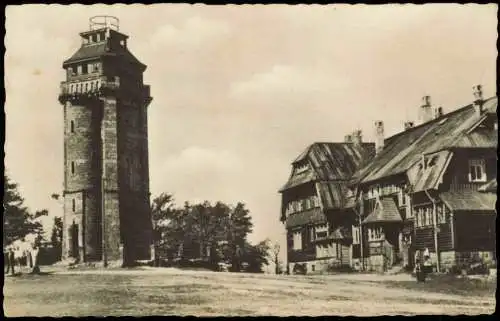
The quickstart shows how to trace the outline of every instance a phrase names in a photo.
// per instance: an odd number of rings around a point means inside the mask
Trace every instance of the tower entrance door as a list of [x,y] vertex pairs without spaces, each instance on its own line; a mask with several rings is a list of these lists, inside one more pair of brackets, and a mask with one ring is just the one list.
[[78,250],[79,244],[79,229],[78,225],[74,222],[72,223],[70,227],[68,232],[69,240],[69,256],[74,258],[78,258],[79,256],[79,248]]

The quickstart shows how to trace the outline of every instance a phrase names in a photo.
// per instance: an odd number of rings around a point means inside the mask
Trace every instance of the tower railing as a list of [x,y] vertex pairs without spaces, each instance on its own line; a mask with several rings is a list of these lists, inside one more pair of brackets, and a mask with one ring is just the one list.
[[113,16],[103,15],[96,15],[98,16],[94,16],[89,19],[89,30],[96,30],[106,28],[112,29],[116,31],[119,31],[119,19]]
[[109,80],[106,76],[102,76],[87,82],[61,82],[60,85],[59,101],[63,104],[67,101],[77,101],[81,99],[92,99],[92,97],[97,98],[105,96],[109,93],[115,92],[120,89],[120,81],[119,77],[114,77],[113,80]]

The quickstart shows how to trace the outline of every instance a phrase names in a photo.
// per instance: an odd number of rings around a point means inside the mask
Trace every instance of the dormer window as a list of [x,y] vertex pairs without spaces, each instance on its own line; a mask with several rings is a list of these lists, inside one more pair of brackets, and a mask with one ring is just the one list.
[[308,163],[304,164],[297,165],[296,170],[296,172],[297,174],[302,173],[306,171],[307,171],[308,167]]
[[429,167],[435,165],[437,161],[438,157],[439,156],[434,156],[428,161],[428,165]]
[[475,160],[470,160],[469,163],[469,172],[468,177],[470,182],[486,182],[487,178],[486,179],[485,162],[483,159],[477,159]]

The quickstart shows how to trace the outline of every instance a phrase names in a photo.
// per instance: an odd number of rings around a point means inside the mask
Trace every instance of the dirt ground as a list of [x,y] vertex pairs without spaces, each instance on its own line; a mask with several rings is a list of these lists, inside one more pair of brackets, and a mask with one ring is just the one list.
[[5,278],[4,293],[4,311],[7,316],[113,316],[130,315],[134,316],[157,315],[234,316],[300,316],[349,315],[368,316],[372,315],[465,314],[469,315],[492,314],[495,309],[495,292],[491,284],[482,291],[455,292],[451,291],[439,291],[432,282],[425,284],[418,283],[408,275],[388,275],[342,274],[323,276],[295,276],[197,271],[186,271],[170,268],[144,268],[124,270],[54,271],[41,275],[24,275]]

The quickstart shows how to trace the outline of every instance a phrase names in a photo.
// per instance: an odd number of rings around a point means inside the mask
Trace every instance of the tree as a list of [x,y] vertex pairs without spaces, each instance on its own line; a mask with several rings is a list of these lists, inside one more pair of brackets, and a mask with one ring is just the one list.
[[29,234],[34,234],[38,235],[37,239],[40,240],[43,230],[43,226],[38,220],[39,217],[48,215],[48,210],[43,210],[37,211],[33,214],[29,212],[28,208],[24,204],[24,200],[18,191],[18,184],[10,180],[8,176],[4,174],[4,198],[3,202],[4,208],[3,222],[4,226],[4,234],[3,241],[5,246],[10,244],[16,240],[22,239]]
[[228,230],[228,238],[227,236],[230,252],[230,259],[233,271],[241,271],[242,254],[243,255],[248,234],[252,232],[253,224],[248,210],[243,203],[239,202],[234,209],[232,209],[229,219]]
[[173,195],[167,193],[163,193],[158,196],[152,200],[151,209],[151,213],[153,224],[153,231],[154,253],[154,259],[155,265],[159,266],[159,255],[158,253],[160,241],[162,240],[165,229],[168,224],[173,220],[175,220],[175,216],[174,202]]
[[62,255],[62,248],[63,226],[63,221],[61,217],[56,216],[55,218],[54,216],[54,224],[52,230],[51,239],[51,243],[56,252],[57,258],[56,256],[56,260],[60,260]]
[[268,239],[260,242],[256,245],[252,245],[246,241],[243,254],[242,261],[248,264],[246,271],[252,273],[263,273],[263,266],[269,263],[267,259],[268,258],[268,254],[270,250],[270,243]]
[[275,274],[280,274],[282,273],[281,264],[281,260],[279,259],[280,247],[279,243],[275,243],[272,250],[272,256],[273,262],[275,265]]

